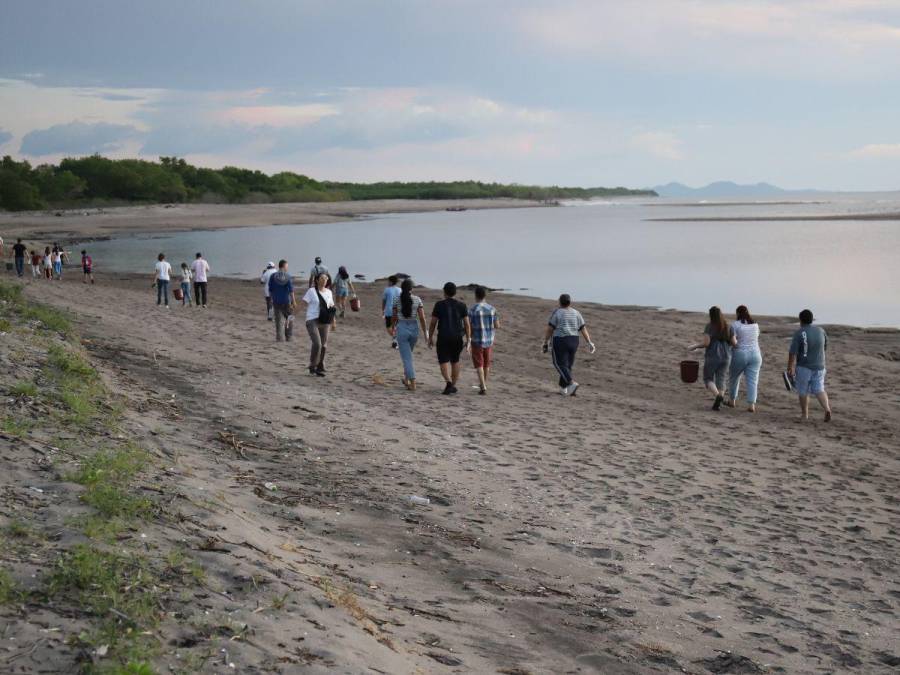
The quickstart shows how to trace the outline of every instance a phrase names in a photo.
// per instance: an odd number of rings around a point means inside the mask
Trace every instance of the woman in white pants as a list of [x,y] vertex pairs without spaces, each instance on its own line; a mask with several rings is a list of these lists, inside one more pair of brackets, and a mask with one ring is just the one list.
[[732,354],[728,391],[731,399],[725,403],[732,408],[736,405],[742,376],[746,377],[748,412],[756,413],[756,406],[759,376],[762,363],[762,357],[758,342],[760,331],[759,326],[755,321],[746,306],[742,305],[736,309],[737,320],[731,324],[737,342]]

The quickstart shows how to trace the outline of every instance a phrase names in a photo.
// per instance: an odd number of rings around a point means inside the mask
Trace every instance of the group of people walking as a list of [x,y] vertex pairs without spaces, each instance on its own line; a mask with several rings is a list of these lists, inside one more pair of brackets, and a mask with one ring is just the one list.
[[[736,408],[742,380],[746,383],[746,400],[749,412],[756,413],[759,379],[763,360],[759,344],[760,327],[744,304],[736,308],[734,321],[728,322],[717,305],[709,309],[709,318],[701,342],[688,346],[689,350],[704,350],[703,380],[706,387],[714,396],[712,410],[719,411],[722,405]],[[814,317],[812,311],[805,309],[799,315],[800,327],[794,332],[788,352],[788,362],[783,378],[786,389],[798,393],[802,419],[809,419],[809,398],[814,395],[825,413],[825,422],[831,422],[832,412],[825,387],[827,335],[823,328],[813,325]]]
[[[62,279],[64,267],[70,260],[70,254],[55,241],[52,246],[45,246],[43,250],[30,248],[19,237],[12,247],[14,266],[17,277],[25,278],[26,265],[30,265],[32,279],[38,279],[42,278],[50,281]],[[84,283],[94,283],[93,270],[93,263],[86,250],[81,250],[81,261]]]
[[[190,266],[185,262],[181,263],[178,275],[179,285],[177,293],[173,293],[176,300],[180,300],[183,307],[192,305],[191,290],[193,286],[194,300],[194,306],[202,308],[207,308],[207,290],[210,267],[208,261],[203,257],[201,252],[197,252],[194,260]],[[165,253],[160,252],[157,257],[153,280],[153,284],[157,292],[157,305],[169,309],[169,288],[175,274],[171,265],[166,259]]]

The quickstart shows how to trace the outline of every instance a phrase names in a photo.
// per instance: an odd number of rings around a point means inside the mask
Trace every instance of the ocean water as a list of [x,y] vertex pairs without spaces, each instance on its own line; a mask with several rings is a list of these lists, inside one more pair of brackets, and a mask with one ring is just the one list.
[[554,208],[516,209],[388,215],[347,222],[312,225],[286,225],[152,236],[129,236],[87,244],[98,271],[132,271],[152,273],[157,254],[164,251],[175,268],[201,250],[210,262],[214,276],[257,277],[268,260],[288,259],[295,275],[306,275],[318,254],[334,272],[340,264],[370,280],[397,271],[411,274],[417,282],[436,288],[449,279],[461,284],[476,282],[517,293],[552,298],[568,291],[574,300],[704,311],[715,303],[730,314],[738,304],[747,304],[753,313],[795,316],[800,309],[812,308],[819,322],[900,327],[900,221],[818,221],[814,220],[690,222],[663,222],[659,218],[740,218],[900,212],[900,194],[833,195],[811,194],[807,198],[772,201],[724,200],[705,202],[659,199],[628,199],[570,203]]

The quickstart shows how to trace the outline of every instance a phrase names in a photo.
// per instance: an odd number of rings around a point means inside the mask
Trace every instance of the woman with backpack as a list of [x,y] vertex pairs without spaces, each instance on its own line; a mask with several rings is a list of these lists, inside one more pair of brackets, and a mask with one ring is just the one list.
[[333,286],[340,318],[344,318],[345,314],[347,300],[355,291],[349,274],[345,266],[340,266],[335,280]]
[[311,341],[311,349],[309,367],[309,373],[324,378],[326,374],[324,363],[329,332],[334,327],[336,310],[332,292],[328,288],[330,281],[328,273],[321,273],[315,279],[315,285],[308,290],[302,299],[307,304],[306,325]]
[[737,343],[734,331],[724,318],[719,307],[713,305],[708,312],[709,322],[705,328],[702,342],[689,346],[689,350],[705,349],[703,375],[704,383],[706,387],[715,397],[712,409],[718,412],[724,400],[726,381],[730,366],[732,349]]
[[392,310],[392,333],[398,346],[403,365],[404,372],[403,383],[410,391],[416,391],[416,376],[413,361],[413,350],[421,332],[427,342],[429,336],[427,328],[423,302],[419,297],[411,293],[414,286],[412,279],[407,277],[402,283],[400,295],[394,299]]

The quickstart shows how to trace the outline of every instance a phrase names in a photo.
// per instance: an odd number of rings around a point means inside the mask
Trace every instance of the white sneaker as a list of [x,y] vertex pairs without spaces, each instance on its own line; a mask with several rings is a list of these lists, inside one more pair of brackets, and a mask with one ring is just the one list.
[[569,394],[568,389],[568,387],[560,387],[560,394],[564,396],[566,396]]
[[577,382],[572,382],[567,388],[567,395],[571,396],[575,396],[579,385]]

